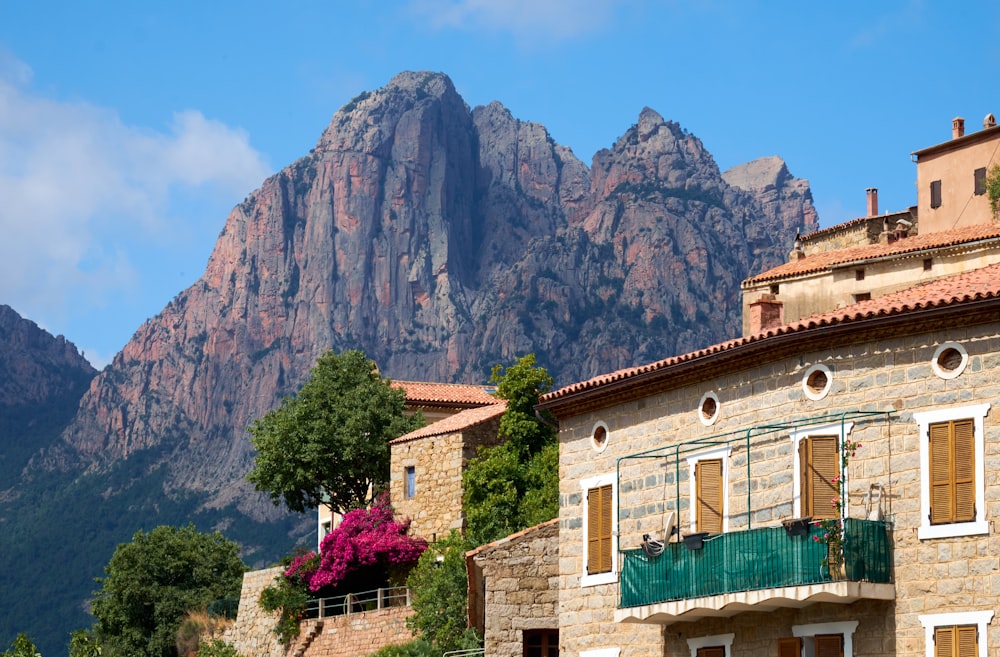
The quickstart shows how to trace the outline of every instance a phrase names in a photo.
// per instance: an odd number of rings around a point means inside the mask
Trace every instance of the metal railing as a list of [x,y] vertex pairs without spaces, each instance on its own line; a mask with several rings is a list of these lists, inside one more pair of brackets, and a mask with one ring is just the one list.
[[706,537],[700,549],[690,549],[682,543],[668,543],[659,556],[649,557],[640,549],[623,551],[620,606],[624,608],[663,602],[745,591],[824,583],[839,580],[890,583],[892,558],[889,532],[885,522],[846,518],[843,527],[843,556],[844,572],[830,572],[827,544],[816,540],[825,531],[816,524],[811,524],[804,535],[792,536],[781,526],[723,533]]
[[403,587],[391,587],[331,597],[310,600],[304,611],[303,618],[308,619],[324,618],[359,613],[393,607],[408,607],[411,603],[409,588]]

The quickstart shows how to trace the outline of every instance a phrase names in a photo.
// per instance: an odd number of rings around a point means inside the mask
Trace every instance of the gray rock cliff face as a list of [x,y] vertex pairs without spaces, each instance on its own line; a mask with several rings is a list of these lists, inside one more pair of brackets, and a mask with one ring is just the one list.
[[590,168],[552,138],[542,125],[518,120],[498,102],[470,110],[444,74],[401,73],[382,89],[362,94],[337,111],[312,152],[267,180],[229,215],[202,278],[141,327],[111,365],[94,380],[60,446],[38,462],[50,466],[99,468],[141,450],[158,450],[175,488],[203,492],[209,506],[237,505],[241,513],[263,521],[279,513],[249,491],[243,479],[253,459],[245,427],[300,385],[317,357],[327,349],[361,348],[392,378],[473,382],[487,379],[491,366],[533,351],[561,384],[702,347],[739,333],[739,281],[784,259],[796,229],[815,230],[816,216],[806,182],[791,177],[783,162],[773,175],[723,174],[698,139],[650,109],[610,148],[597,153]]

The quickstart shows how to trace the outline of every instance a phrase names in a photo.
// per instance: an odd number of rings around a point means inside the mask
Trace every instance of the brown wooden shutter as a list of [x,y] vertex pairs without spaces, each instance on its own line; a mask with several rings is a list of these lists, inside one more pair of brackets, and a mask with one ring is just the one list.
[[948,626],[935,628],[934,638],[935,644],[934,657],[978,657],[978,626],[973,626]]
[[974,423],[972,419],[952,422],[954,453],[954,501],[955,507],[954,522],[960,522],[975,521],[975,459],[974,436]]
[[935,645],[934,653],[935,657],[957,657],[954,653],[955,631],[955,627],[939,627],[935,629],[934,639]]
[[726,651],[724,646],[713,646],[709,647],[703,647],[696,650],[696,657],[726,657]]
[[801,637],[789,637],[787,638],[782,638],[778,640],[778,657],[801,657],[802,647]]
[[814,638],[815,652],[815,657],[843,657],[843,635],[839,634],[833,635],[817,635]]
[[807,439],[805,449],[805,493],[803,498],[806,502],[804,515],[819,519],[836,518],[837,514],[833,499],[839,495],[839,486],[833,481],[840,472],[840,463],[836,436],[815,436]]
[[611,572],[612,557],[611,552],[612,520],[612,485],[607,485],[588,490],[588,555],[587,570],[588,574]]
[[953,496],[950,437],[950,423],[931,424],[928,429],[930,464],[930,520],[931,524],[952,522]]
[[723,464],[721,459],[697,461],[695,470],[697,498],[696,517],[696,523],[697,531],[704,532],[721,533],[723,528]]

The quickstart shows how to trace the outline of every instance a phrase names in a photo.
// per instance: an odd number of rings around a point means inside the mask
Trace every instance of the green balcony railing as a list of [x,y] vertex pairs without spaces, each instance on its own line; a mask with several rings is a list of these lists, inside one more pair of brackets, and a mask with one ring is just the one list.
[[824,532],[818,525],[809,525],[807,534],[791,537],[783,527],[769,527],[707,536],[701,549],[689,549],[682,543],[668,543],[659,556],[649,557],[640,549],[622,551],[624,558],[621,575],[621,608],[632,607],[656,603],[744,591],[823,583],[838,580],[890,583],[892,557],[887,523],[849,518],[844,520],[844,571],[831,573],[827,563],[827,545],[813,539]]

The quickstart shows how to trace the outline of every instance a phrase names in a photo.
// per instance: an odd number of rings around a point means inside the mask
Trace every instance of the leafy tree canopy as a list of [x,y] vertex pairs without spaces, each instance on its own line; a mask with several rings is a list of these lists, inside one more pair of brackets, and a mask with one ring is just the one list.
[[[420,631],[420,638],[430,643],[434,649],[433,654],[440,654],[455,650],[481,648],[480,640],[475,630],[467,627],[467,577],[465,552],[473,546],[455,530],[448,537],[423,553],[407,581],[412,593],[412,606],[414,613],[407,621],[409,628]],[[420,649],[419,644],[411,647]]]
[[147,533],[140,530],[134,535],[131,543],[119,545],[105,569],[106,576],[97,580],[102,586],[95,594],[91,609],[96,620],[95,632],[104,649],[104,654],[110,657],[172,657],[176,655],[175,639],[178,627],[189,610],[205,607],[210,601],[239,594],[245,567],[239,556],[239,546],[218,533],[200,533],[190,525],[182,528],[160,526]]
[[492,541],[514,532],[550,519],[558,515],[558,450],[555,429],[535,415],[534,409],[540,395],[551,389],[553,381],[544,368],[536,366],[534,354],[528,354],[505,370],[498,364],[493,370],[491,380],[497,387],[497,396],[507,400],[507,409],[500,421],[499,433],[506,439],[502,444],[481,450],[463,473],[464,504],[469,538],[477,545]]
[[344,513],[352,509],[370,505],[389,476],[389,441],[422,425],[422,416],[408,417],[405,413],[405,392],[392,387],[379,373],[375,364],[361,352],[352,350],[338,354],[331,351],[320,357],[308,381],[296,396],[284,399],[281,406],[255,421],[250,428],[253,445],[257,451],[254,468],[247,478],[257,489],[268,493],[276,505],[283,501],[289,509],[300,513],[326,503],[334,512]]
[[3,652],[0,657],[40,657],[38,650],[30,638],[25,633],[19,633],[11,644],[11,648]]

